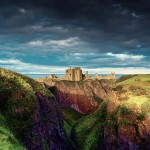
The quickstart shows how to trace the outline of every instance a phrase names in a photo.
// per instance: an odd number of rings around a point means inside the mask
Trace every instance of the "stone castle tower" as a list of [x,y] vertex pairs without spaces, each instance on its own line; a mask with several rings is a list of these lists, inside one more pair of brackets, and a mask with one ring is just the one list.
[[82,80],[82,69],[81,71],[80,67],[76,67],[74,68],[70,68],[66,70],[66,75],[65,76],[66,80],[74,81],[78,81]]

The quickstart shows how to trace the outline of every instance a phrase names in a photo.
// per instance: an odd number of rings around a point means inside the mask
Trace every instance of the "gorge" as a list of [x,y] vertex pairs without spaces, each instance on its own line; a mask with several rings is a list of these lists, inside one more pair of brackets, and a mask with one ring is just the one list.
[[84,150],[132,150],[150,150],[150,75],[146,75],[124,76],[117,80],[98,80],[72,81],[55,81],[53,82],[45,81],[41,84],[34,80],[20,74],[1,68],[0,71],[0,137],[0,144],[3,149],[30,149],[49,150],[47,149],[56,150],[67,150],[71,149]]

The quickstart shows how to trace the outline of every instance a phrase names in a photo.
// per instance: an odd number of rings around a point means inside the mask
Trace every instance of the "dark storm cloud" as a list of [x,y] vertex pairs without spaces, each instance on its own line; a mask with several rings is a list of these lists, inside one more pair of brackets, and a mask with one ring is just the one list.
[[[134,53],[140,53],[148,55],[150,44],[150,37],[149,39],[150,31],[150,4],[149,0],[87,0],[34,0],[0,0],[0,33],[10,35],[15,34],[19,34],[23,36],[26,34],[28,40],[34,40],[35,36],[37,37],[43,35],[43,37],[47,37],[50,34],[58,34],[60,38],[66,38],[71,36],[78,37],[82,40],[91,44],[94,48],[98,48],[100,52],[109,51],[116,53],[123,53],[119,51]],[[56,25],[62,27],[62,30],[66,30],[66,32],[61,32],[57,33]]]

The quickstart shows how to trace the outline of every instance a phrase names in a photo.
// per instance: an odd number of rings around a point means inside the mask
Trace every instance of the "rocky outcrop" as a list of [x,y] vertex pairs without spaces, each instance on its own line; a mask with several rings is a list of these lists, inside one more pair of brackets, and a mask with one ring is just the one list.
[[[42,87],[42,85],[32,79],[14,72],[0,68],[0,130],[4,128],[2,123],[1,116],[5,119],[5,125],[10,134],[8,135],[8,132],[0,132],[0,149],[4,149],[7,148],[3,144],[5,138],[6,140],[8,149],[12,149],[13,150],[18,149],[22,149],[20,147],[26,148],[30,150],[67,150],[69,149],[63,123],[63,119],[60,107],[55,98],[50,91]],[[11,135],[10,141],[6,139],[6,135],[10,137]],[[11,141],[11,139],[15,139],[15,142]],[[12,146],[8,143],[11,142]],[[15,146],[15,149],[11,148]]]
[[111,89],[112,85],[113,87],[114,81],[112,80],[93,80],[89,79],[89,80],[80,81],[78,82],[68,81],[64,81],[46,82],[44,83],[53,93],[60,104],[61,106],[66,107],[73,108],[79,112],[86,114],[87,114],[96,109],[100,103],[108,98],[108,93],[110,93]]
[[99,149],[106,150],[150,150],[150,96],[149,91],[150,85],[149,83],[150,79],[150,75],[138,75],[136,76],[122,77],[122,82],[118,82],[117,86],[113,88],[114,91],[109,92],[107,96],[109,96],[107,100],[102,102],[98,109],[92,113],[83,118],[79,120],[73,125],[71,137],[74,142],[78,150],[85,149],[90,149],[95,150]]
[[32,124],[33,124],[31,131],[27,133],[27,137],[25,141],[25,143],[27,147],[27,149],[34,150],[41,150],[45,149],[56,150],[67,150],[69,149],[67,141],[66,134],[63,127],[63,119],[62,114],[54,97],[50,98],[46,98],[45,96],[40,93],[36,93],[37,99],[37,108],[33,116],[32,115],[33,120]]

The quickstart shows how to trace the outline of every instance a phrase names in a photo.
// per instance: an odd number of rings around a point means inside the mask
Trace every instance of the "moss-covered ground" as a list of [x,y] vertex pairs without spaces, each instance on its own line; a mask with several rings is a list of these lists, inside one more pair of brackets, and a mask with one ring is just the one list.
[[[149,115],[150,111],[150,75],[132,75],[134,76],[124,77],[117,81],[116,87],[114,87],[114,90],[119,101],[119,106],[116,107],[113,112],[109,112],[108,114],[107,106],[109,101],[107,101],[100,103],[99,107],[95,112],[83,117],[74,123],[72,129],[72,138],[78,150],[93,150],[102,149],[102,141],[104,137],[104,129],[111,129],[112,133],[113,134],[117,136],[119,131],[119,128],[123,127],[124,128],[128,128],[130,134],[130,128],[132,127],[135,131],[134,138],[135,142],[139,142],[140,141],[139,130],[139,124],[141,124],[146,118]],[[117,142],[113,141],[112,144],[117,150],[120,146]],[[145,143],[140,144],[141,145]]]
[[42,85],[35,81],[34,80],[22,75],[2,68],[0,68],[0,149],[11,150],[23,149],[22,144],[18,144],[22,142],[21,138],[22,139],[25,138],[25,133],[30,130],[30,129],[32,125],[32,119],[31,117],[36,108],[36,98],[35,93],[38,92],[42,93],[45,96],[52,96],[52,94],[46,89],[42,87]]
[[[80,150],[93,150],[102,149],[104,135],[105,129],[111,129],[113,135],[118,135],[119,128],[123,127],[125,128],[132,127],[135,131],[135,142],[140,141],[139,130],[138,125],[145,120],[150,113],[150,75],[138,75],[134,76],[125,76],[119,79],[116,85],[113,89],[118,99],[119,105],[112,112],[108,112],[107,107],[109,101],[102,101],[96,97],[94,98],[99,102],[99,106],[97,110],[88,115],[83,115],[72,109],[62,108],[62,112],[64,117],[64,126],[67,133],[71,140],[70,141],[74,148]],[[25,76],[1,68],[0,71],[0,149],[22,150],[26,148],[24,148],[20,139],[25,136],[26,131],[29,130],[32,124],[31,117],[30,117],[35,109],[36,103],[36,98],[35,93],[39,92],[46,96],[52,96],[50,92],[46,89],[42,87],[42,85],[31,79]],[[114,144],[115,148],[119,150],[119,144],[113,140],[112,146]]]
[[0,150],[25,150],[25,147],[17,140],[13,134],[9,129],[7,125],[7,121],[6,121],[4,116],[1,114],[0,115]]

